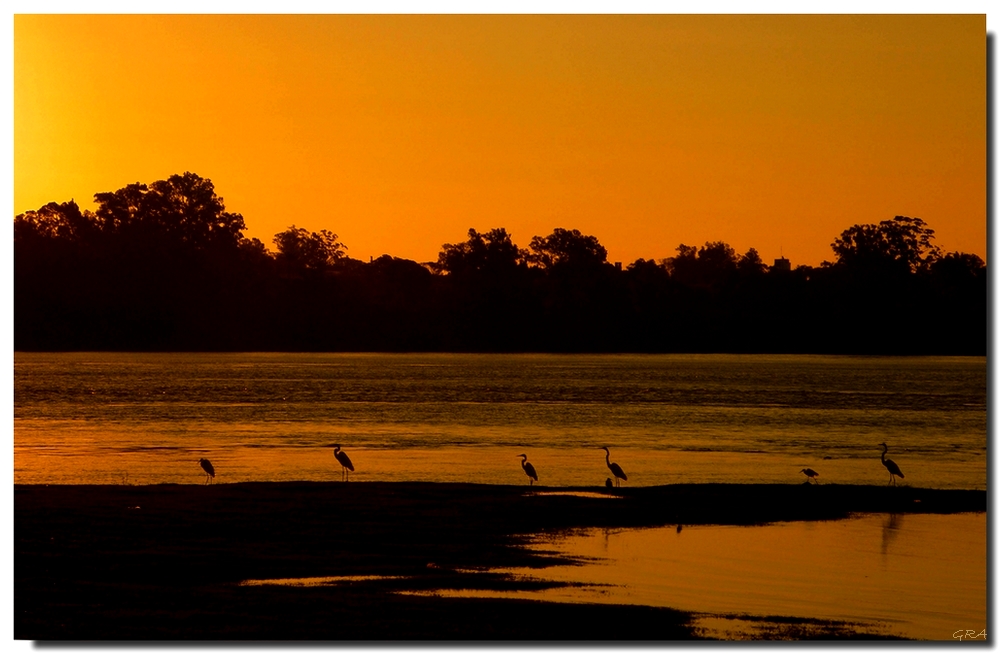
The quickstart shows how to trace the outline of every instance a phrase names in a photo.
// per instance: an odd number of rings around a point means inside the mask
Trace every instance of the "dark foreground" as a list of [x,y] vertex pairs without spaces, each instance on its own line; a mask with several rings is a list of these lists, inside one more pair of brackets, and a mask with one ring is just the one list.
[[[758,524],[772,521],[838,519],[857,512],[942,513],[986,510],[986,492],[829,485],[684,485],[615,489],[616,499],[549,494],[538,488],[468,484],[295,482],[223,484],[212,486],[15,486],[15,638],[33,640],[259,639],[264,640],[386,640],[501,639],[580,641],[697,639],[689,613],[661,608],[411,596],[397,591],[461,588],[495,589],[539,587],[504,575],[466,572],[501,567],[539,567],[559,562],[521,547],[530,534],[579,527],[625,527],[708,524]],[[773,638],[838,638],[871,637],[844,624],[770,618],[761,633]],[[392,577],[313,587],[239,586],[240,580],[365,575]]]

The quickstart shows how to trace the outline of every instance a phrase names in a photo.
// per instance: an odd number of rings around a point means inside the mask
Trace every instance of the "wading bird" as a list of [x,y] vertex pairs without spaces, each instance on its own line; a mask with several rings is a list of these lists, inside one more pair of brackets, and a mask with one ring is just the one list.
[[210,481],[214,480],[215,475],[215,471],[213,466],[209,460],[204,458],[200,458],[198,462],[206,474],[206,484],[210,483]]
[[895,477],[905,478],[897,464],[893,460],[885,458],[888,449],[886,444],[884,442],[879,445],[884,449],[881,455],[881,461],[890,474],[890,484],[895,485]]
[[334,456],[342,466],[342,481],[349,481],[349,475],[348,471],[354,471],[354,467],[346,452],[341,451],[341,445],[334,445]]
[[627,481],[627,477],[621,467],[616,463],[610,462],[610,454],[609,450],[606,446],[598,449],[606,450],[606,463],[615,478],[615,482],[616,486],[620,486],[620,481],[618,479]]
[[522,455],[517,455],[522,459],[521,466],[524,471],[529,478],[529,485],[533,485],[533,481],[537,481],[538,477],[535,469],[532,464],[527,462],[527,458],[525,454],[520,454]]
[[[815,478],[819,476],[819,473],[815,471],[810,468],[807,468],[800,471],[805,474],[809,480],[815,480]],[[815,482],[818,483],[818,480]]]

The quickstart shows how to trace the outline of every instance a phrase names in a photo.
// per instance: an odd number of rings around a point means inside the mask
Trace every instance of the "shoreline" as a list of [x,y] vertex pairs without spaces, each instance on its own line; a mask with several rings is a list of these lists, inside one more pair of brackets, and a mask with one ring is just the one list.
[[[526,600],[462,599],[400,595],[404,591],[465,588],[500,589],[524,588],[524,582],[486,571],[497,568],[542,567],[566,562],[522,547],[533,534],[591,527],[625,528],[712,524],[750,525],[793,520],[836,520],[854,513],[953,513],[986,510],[987,491],[799,484],[692,484],[612,489],[513,486],[420,482],[248,482],[212,485],[88,486],[15,485],[15,639],[129,639],[422,640],[461,639],[598,640],[615,637],[624,624],[636,640],[677,640],[697,638],[689,612],[640,606],[566,605]],[[868,638],[874,635],[818,621],[771,638]],[[239,586],[241,580],[368,576],[339,585],[311,587]]]

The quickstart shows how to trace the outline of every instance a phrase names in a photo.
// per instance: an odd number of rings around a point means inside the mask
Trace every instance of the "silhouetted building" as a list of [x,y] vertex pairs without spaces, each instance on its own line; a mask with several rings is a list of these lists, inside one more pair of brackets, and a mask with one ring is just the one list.
[[782,256],[779,258],[774,260],[774,265],[772,266],[772,270],[781,271],[790,271],[791,267],[790,260]]

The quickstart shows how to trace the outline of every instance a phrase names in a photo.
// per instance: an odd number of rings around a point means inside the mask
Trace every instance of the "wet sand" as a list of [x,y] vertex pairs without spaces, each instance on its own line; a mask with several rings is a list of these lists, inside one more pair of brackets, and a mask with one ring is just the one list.
[[[552,554],[522,547],[532,534],[582,527],[642,527],[678,524],[761,524],[774,521],[839,519],[853,513],[947,513],[986,510],[986,492],[873,486],[804,485],[679,485],[606,490],[465,484],[288,482],[197,485],[108,486],[15,486],[15,638],[33,640],[204,639],[235,640],[557,640],[562,641],[677,640],[697,637],[690,614],[667,608],[417,596],[400,592],[442,589],[523,589],[533,582],[473,570],[540,567],[559,562]],[[770,638],[832,638],[873,637],[844,623],[770,617]],[[306,578],[347,577],[342,583],[301,587],[239,584],[245,580]]]

